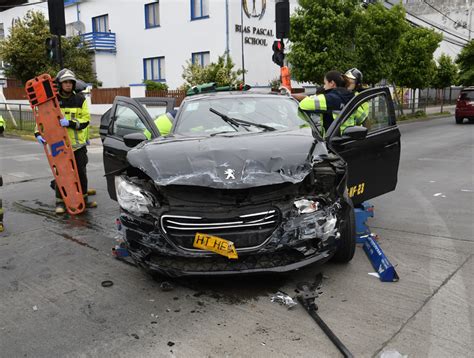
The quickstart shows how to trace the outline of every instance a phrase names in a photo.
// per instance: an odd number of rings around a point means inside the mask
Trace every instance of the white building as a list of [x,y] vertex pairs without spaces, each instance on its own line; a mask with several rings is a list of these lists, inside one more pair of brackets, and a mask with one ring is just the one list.
[[[444,53],[455,59],[463,47],[469,41],[474,37],[474,31],[472,31],[473,21],[473,0],[403,0],[402,2],[407,12],[406,16],[409,21],[419,26],[429,28],[443,34],[443,40],[435,53],[435,59]],[[399,2],[394,0],[386,0],[385,3],[388,7]]]
[[[192,60],[203,65],[216,61],[217,57],[228,51],[235,64],[235,69],[246,68],[245,82],[253,86],[267,86],[271,80],[279,77],[279,68],[272,61],[272,44],[275,39],[275,0],[65,0],[65,14],[68,34],[82,34],[95,51],[95,67],[98,78],[103,83],[103,87],[119,87],[142,83],[146,79],[166,82],[171,90],[183,85],[182,72],[186,61]],[[443,33],[444,39],[434,57],[438,57],[443,51],[454,58],[472,36],[472,0],[401,0],[407,11],[407,19],[421,26],[431,28]],[[38,4],[38,0],[29,0],[30,5],[17,7],[0,12],[0,32],[7,36],[14,19],[23,17],[29,9],[40,10],[48,17],[48,7],[46,2]],[[298,0],[290,0],[290,12],[298,6]],[[388,8],[399,0],[383,0]]]
[[[243,0],[243,7],[240,0],[65,0],[65,15],[67,27],[67,34],[82,34],[95,50],[95,68],[99,80],[103,82],[103,87],[118,87],[142,83],[144,79],[148,79],[166,82],[171,90],[185,83],[182,78],[183,66],[190,60],[203,64],[216,61],[218,57],[228,51],[235,64],[234,69],[246,68],[245,82],[254,86],[267,86],[271,80],[279,77],[279,67],[272,62],[272,44],[275,39],[275,0]],[[29,9],[40,10],[48,17],[47,2],[41,4],[17,7],[0,13],[0,23],[4,23],[5,37],[9,33],[12,22],[15,18],[22,17]],[[297,0],[290,0],[292,9],[297,5]],[[242,60],[242,47],[244,55]]]

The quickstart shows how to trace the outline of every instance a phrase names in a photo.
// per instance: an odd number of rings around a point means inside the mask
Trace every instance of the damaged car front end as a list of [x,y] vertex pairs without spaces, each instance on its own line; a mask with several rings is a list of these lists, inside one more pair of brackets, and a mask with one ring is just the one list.
[[[185,126],[186,108],[194,109],[187,114],[196,114],[198,103],[206,110],[223,101],[216,98],[189,101],[182,106],[171,136],[142,143],[127,153],[128,169],[115,178],[115,187],[121,211],[120,218],[124,231],[124,238],[131,256],[142,268],[171,276],[213,275],[291,271],[316,262],[324,262],[333,257],[336,261],[347,262],[352,259],[355,247],[353,210],[351,201],[347,195],[347,165],[340,156],[327,149],[325,142],[303,119],[297,117],[297,104],[290,99],[273,96],[254,97],[236,96],[249,113],[249,104],[265,100],[274,107],[272,101],[287,101],[279,108],[280,114],[289,108],[295,109],[294,123],[277,130],[240,128],[223,128],[219,118],[210,117],[219,123],[201,127],[194,132]],[[195,236],[200,233],[223,239],[234,245],[238,258],[233,259],[194,246]],[[277,128],[283,121],[275,119],[275,113],[264,125]],[[220,107],[231,115],[234,104]],[[289,111],[281,115],[288,121]]]

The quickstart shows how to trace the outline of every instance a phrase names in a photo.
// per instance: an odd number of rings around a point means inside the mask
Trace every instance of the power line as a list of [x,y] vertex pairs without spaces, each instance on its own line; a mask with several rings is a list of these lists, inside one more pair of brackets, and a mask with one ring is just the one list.
[[[442,15],[451,21],[456,24],[459,24],[457,23],[459,22],[454,20],[444,13],[425,0],[423,0],[423,2],[434,10]],[[467,28],[464,28],[468,31],[472,33],[472,32],[474,32]]]
[[[469,42],[469,40],[451,32],[431,22],[421,18],[407,11],[406,12],[407,14],[429,25],[430,26],[435,28],[450,35],[458,38],[464,41],[463,46]],[[384,1],[392,6],[394,6],[395,5],[387,0]]]

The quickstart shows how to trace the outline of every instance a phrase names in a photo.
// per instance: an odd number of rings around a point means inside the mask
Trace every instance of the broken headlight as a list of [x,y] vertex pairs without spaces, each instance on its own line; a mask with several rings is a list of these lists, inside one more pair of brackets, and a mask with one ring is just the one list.
[[147,193],[139,187],[127,180],[122,176],[115,176],[115,185],[117,197],[118,202],[121,208],[134,214],[140,215],[149,213],[148,206],[152,206],[154,201],[152,195]]
[[313,213],[319,209],[319,203],[315,201],[311,200],[303,199],[301,199],[294,202],[295,207],[298,209],[298,213],[301,214]]

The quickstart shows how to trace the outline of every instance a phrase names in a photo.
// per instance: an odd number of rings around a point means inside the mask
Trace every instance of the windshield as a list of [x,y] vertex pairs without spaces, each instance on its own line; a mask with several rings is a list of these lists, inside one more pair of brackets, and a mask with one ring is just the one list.
[[277,130],[282,130],[305,127],[309,126],[305,116],[302,112],[298,111],[298,103],[288,98],[280,97],[245,97],[241,97],[217,98],[207,98],[188,102],[183,105],[175,133],[191,135],[210,135],[222,132],[260,132],[266,129],[260,127],[250,126],[245,127],[233,125],[218,115],[209,110],[214,109],[220,113],[234,119],[241,120],[271,127]]
[[460,99],[463,100],[470,101],[474,101],[474,91],[462,91],[460,95]]

